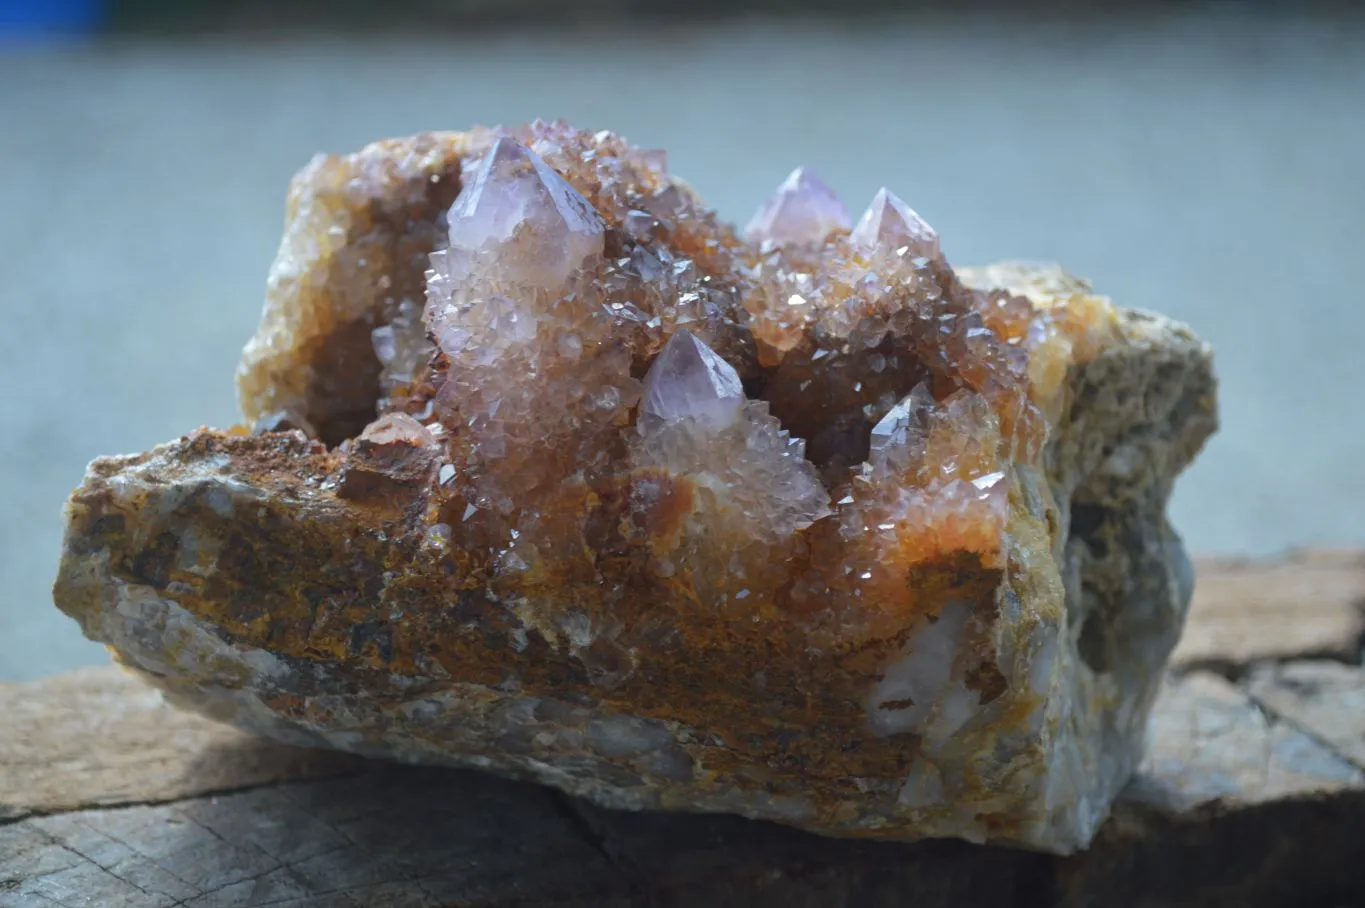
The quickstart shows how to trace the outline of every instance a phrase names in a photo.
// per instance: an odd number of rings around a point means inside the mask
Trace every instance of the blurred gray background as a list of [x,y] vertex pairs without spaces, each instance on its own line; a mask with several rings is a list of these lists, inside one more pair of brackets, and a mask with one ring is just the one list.
[[1058,259],[1122,304],[1163,310],[1189,322],[1218,349],[1224,429],[1178,487],[1173,514],[1194,552],[1263,554],[1301,545],[1365,543],[1365,298],[1357,277],[1365,254],[1365,25],[1348,15],[1281,15],[1240,5],[1106,15],[918,14],[900,17],[563,20],[550,27],[412,32],[198,27],[177,34],[0,47],[0,295],[4,308],[0,459],[0,680],[29,678],[106,658],[49,601],[60,543],[62,501],[95,455],[140,450],[204,424],[226,427],[237,419],[232,376],[239,349],[255,326],[290,175],[319,150],[346,152],[380,136],[556,116],[670,150],[672,166],[728,217],[742,220],[795,164],[812,165],[857,212],[885,182],[940,230],[948,256],[964,264],[1011,257]]

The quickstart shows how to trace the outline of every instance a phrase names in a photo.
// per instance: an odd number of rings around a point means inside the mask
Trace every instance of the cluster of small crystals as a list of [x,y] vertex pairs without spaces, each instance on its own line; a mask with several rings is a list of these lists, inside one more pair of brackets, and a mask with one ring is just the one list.
[[[637,151],[612,133],[587,134],[557,122],[519,129],[479,131],[470,135],[460,194],[447,214],[448,243],[431,256],[422,329],[409,305],[374,335],[385,387],[428,387],[430,394],[390,401],[428,424],[445,446],[437,536],[485,559],[494,577],[548,575],[572,562],[592,566],[583,556],[607,536],[643,539],[649,573],[684,586],[696,600],[755,608],[838,603],[892,610],[907,606],[906,569],[964,551],[1000,567],[1012,462],[1035,460],[1045,437],[1048,405],[1039,377],[1055,388],[1084,319],[1037,309],[1020,295],[967,288],[945,260],[935,230],[885,188],[855,225],[840,200],[809,171],[795,170],[738,238],[667,172],[662,153]],[[602,502],[617,501],[620,527],[602,535]]]
[[[465,135],[460,133],[426,133],[403,139],[381,140],[349,155],[319,155],[296,175],[289,186],[285,230],[269,276],[265,304],[258,330],[246,346],[236,379],[245,416],[263,426],[292,425],[333,444],[356,434],[373,408],[379,362],[369,355],[369,329],[394,318],[401,305],[419,318],[424,300],[423,264],[441,232],[438,215],[449,207],[459,189],[456,180],[446,178],[464,157]],[[405,397],[409,390],[397,379],[381,389],[384,399]]]
[[[753,375],[753,345],[746,328],[747,316],[739,301],[747,290],[742,267],[742,245],[731,229],[716,219],[683,182],[667,175],[665,153],[634,148],[610,132],[587,133],[560,122],[537,122],[520,129],[477,129],[467,134],[462,182],[467,196],[476,191],[479,173],[490,151],[505,141],[515,142],[586,201],[604,226],[602,249],[590,266],[594,299],[614,321],[612,336],[630,347],[633,373],[641,376],[668,337],[679,328],[691,330],[737,365],[746,378]],[[381,380],[385,388],[407,386],[412,379],[388,366],[392,360],[404,365],[426,358],[432,349],[422,331],[405,331],[398,323],[375,330],[375,351],[386,368]],[[389,401],[380,408],[401,407],[424,417],[430,415],[419,389],[407,399]],[[435,270],[439,272],[447,250],[438,250]],[[516,245],[525,256],[535,253],[521,240]]]
[[[609,133],[585,134],[558,123],[537,123],[523,130],[474,132],[462,175],[462,191],[446,216],[447,242],[430,257],[423,333],[395,323],[375,331],[376,352],[385,366],[382,385],[431,390],[388,402],[435,426],[446,447],[436,537],[453,542],[502,578],[554,578],[561,585],[591,547],[594,502],[610,495],[633,460],[648,469],[650,448],[633,431],[645,375],[669,338],[691,337],[720,362],[752,363],[752,344],[744,327],[737,238],[705,210],[683,183],[667,178],[662,153],[637,151]],[[773,456],[810,472],[800,450],[783,437]],[[727,475],[727,486],[765,488],[766,477]],[[635,482],[628,506],[647,509],[648,481]],[[400,371],[424,359],[432,366],[418,381]],[[741,493],[725,506],[751,505]],[[811,473],[811,487],[824,499],[825,493]],[[657,568],[667,571],[668,555],[661,553]],[[781,431],[769,418],[774,442]],[[750,439],[769,439],[757,430]]]
[[379,410],[383,411],[400,408],[409,396],[413,396],[434,351],[434,346],[427,338],[422,304],[410,299],[403,299],[392,321],[373,330],[371,335],[373,347],[381,366]]
[[[676,576],[703,601],[719,604],[752,599],[748,606],[761,610],[785,584],[801,531],[833,512],[817,471],[805,456],[805,441],[791,437],[769,413],[767,402],[748,400],[736,370],[689,331],[675,332],[648,372],[635,435],[631,440],[630,462],[638,475],[649,476],[651,468],[665,470],[667,475],[690,477],[693,509],[674,538],[655,541],[650,569],[661,576]],[[635,495],[647,497],[633,510],[649,514],[655,493],[647,482],[636,482]]]
[[445,359],[446,371],[434,404],[442,422],[452,430],[452,463],[465,509],[460,522],[474,522],[498,548],[501,569],[514,572],[528,565],[528,553],[553,543],[550,532],[537,532],[537,516],[552,509],[566,482],[593,482],[611,472],[622,429],[629,424],[640,393],[621,317],[600,297],[598,274],[604,255],[606,224],[595,208],[536,154],[513,138],[499,138],[465,177],[465,187],[448,214],[449,246],[433,254],[428,278],[427,327]]
[[828,586],[802,584],[794,595],[837,601],[841,599],[876,604],[878,610],[901,615],[914,608],[915,591],[905,581],[913,566],[957,553],[976,555],[985,568],[1004,568],[1003,536],[1009,515],[1008,466],[1001,461],[1001,437],[996,417],[981,395],[959,390],[937,404],[923,383],[893,407],[873,429],[868,460],[856,470],[838,504],[841,551],[840,570],[812,575]]
[[919,564],[966,552],[988,567],[1003,567],[1003,536],[1009,515],[1008,479],[1012,462],[1036,458],[1047,427],[1029,380],[1030,359],[1055,333],[1049,317],[1021,297],[967,289],[945,260],[937,233],[891,191],[882,188],[855,225],[839,199],[811,173],[797,169],[753,219],[745,233],[754,247],[754,290],[746,300],[760,361],[769,372],[765,395],[774,412],[793,433],[805,435],[834,495],[839,532],[830,556],[816,560],[838,566],[797,576],[789,596],[807,610],[861,603],[863,612],[905,614],[914,608],[915,591],[906,584],[907,572]]
[[[752,372],[752,341],[747,330],[747,315],[740,302],[749,289],[743,269],[744,246],[729,227],[718,220],[683,181],[669,175],[664,151],[636,149],[611,132],[588,133],[559,122],[538,122],[518,130],[475,131],[470,137],[474,151],[507,139],[520,143],[582,195],[607,225],[602,259],[594,265],[599,302],[617,321],[618,333],[631,347],[635,373],[642,373],[675,330],[686,328],[704,339],[748,377]],[[466,182],[477,157],[467,158]]]
[[[844,205],[813,175],[798,169],[748,227],[747,236],[755,246],[755,290],[746,300],[761,363],[773,370],[766,394],[778,415],[811,424],[788,426],[799,435],[805,428],[818,460],[835,460],[841,469],[861,463],[868,450],[868,430],[915,385],[926,382],[936,400],[963,389],[985,395],[1000,419],[1006,442],[1004,458],[1028,460],[1035,456],[1045,428],[1036,404],[1030,400],[1028,374],[1030,355],[1050,334],[1049,318],[1020,296],[973,291],[962,283],[943,257],[937,232],[889,190],[881,189],[853,229]],[[785,195],[814,199],[803,204],[781,200]],[[784,223],[784,215],[798,219],[795,225]]]

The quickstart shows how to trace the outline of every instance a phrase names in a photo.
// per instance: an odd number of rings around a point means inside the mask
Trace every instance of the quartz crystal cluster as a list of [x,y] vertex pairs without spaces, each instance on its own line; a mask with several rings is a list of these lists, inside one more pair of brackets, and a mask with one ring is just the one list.
[[1158,316],[1121,310],[1053,266],[953,267],[934,228],[887,188],[857,217],[808,169],[795,169],[740,233],[716,218],[657,152],[636,149],[614,134],[539,122],[523,128],[428,134],[313,161],[295,180],[260,328],[237,375],[248,426],[197,432],[141,455],[98,459],[71,500],[57,604],[181,705],[280,739],[411,761],[468,766],[543,782],[611,807],[735,812],[831,834],[891,838],[953,836],[1069,852],[1088,843],[1139,754],[1146,715],[1189,602],[1191,570],[1164,513],[1173,482],[1217,425],[1209,350],[1186,329]]

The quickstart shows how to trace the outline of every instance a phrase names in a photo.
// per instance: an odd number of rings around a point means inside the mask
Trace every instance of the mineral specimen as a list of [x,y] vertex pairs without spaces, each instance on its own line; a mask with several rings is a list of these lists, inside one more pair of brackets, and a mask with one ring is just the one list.
[[843,203],[809,171],[796,170],[740,237],[667,170],[663,153],[636,150],[616,135],[539,122],[523,128],[422,135],[312,162],[295,180],[260,328],[237,376],[250,429],[201,430],[141,455],[98,459],[71,500],[56,603],[185,707],[280,739],[414,761],[471,766],[546,783],[613,807],[737,812],[838,835],[896,838],[955,836],[1067,852],[1087,844],[1134,765],[1162,667],[1180,631],[1193,576],[1164,513],[1173,482],[1217,425],[1210,353],[1188,330],[1159,316],[1118,309],[1054,267],[1011,265],[955,270],[931,226],[886,189],[853,226]]

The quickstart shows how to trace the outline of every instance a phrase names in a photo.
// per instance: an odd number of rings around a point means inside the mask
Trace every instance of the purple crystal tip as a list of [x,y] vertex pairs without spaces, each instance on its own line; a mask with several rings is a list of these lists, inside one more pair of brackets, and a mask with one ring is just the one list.
[[688,331],[680,330],[671,337],[653,363],[645,377],[642,413],[664,420],[690,417],[712,424],[722,425],[732,420],[745,400],[742,384],[737,371],[705,343]]
[[937,258],[940,254],[939,237],[935,230],[901,199],[887,189],[881,188],[849,236],[854,246],[866,251],[906,249],[906,255],[917,258]]
[[429,308],[449,302],[452,294],[475,283],[482,273],[493,273],[525,287],[563,288],[585,265],[602,254],[606,224],[591,202],[533,151],[511,137],[498,138],[478,163],[447,214],[449,246],[432,254],[432,266],[438,282],[429,286]]
[[780,244],[821,244],[832,232],[848,230],[851,222],[847,208],[832,190],[812,172],[804,167],[798,167],[785,180],[774,195],[763,204],[746,227],[746,236],[753,242],[771,241]]
[[534,152],[513,138],[503,137],[484,155],[471,180],[461,191],[448,212],[449,238],[451,248],[473,251],[495,244],[511,242],[520,230],[549,240],[592,241],[601,237],[605,229],[601,216],[587,199]]

